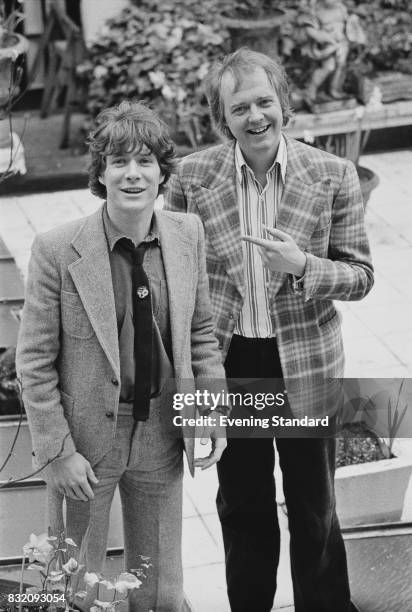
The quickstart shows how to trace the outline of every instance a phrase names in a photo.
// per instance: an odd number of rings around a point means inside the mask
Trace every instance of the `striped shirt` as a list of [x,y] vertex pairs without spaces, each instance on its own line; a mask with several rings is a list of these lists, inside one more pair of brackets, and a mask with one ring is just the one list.
[[[265,238],[269,237],[262,226],[276,227],[277,212],[281,199],[286,172],[287,158],[287,151],[285,139],[281,136],[277,154],[271,167],[266,174],[266,184],[264,188],[260,184],[251,168],[247,164],[237,143],[235,147],[235,163],[237,178],[237,193],[240,216],[240,226],[242,235],[246,235]],[[264,266],[257,246],[247,242],[242,241],[243,255],[245,266],[245,300],[235,328],[235,333],[246,337],[257,338],[267,338],[275,335],[270,315],[270,311],[268,289],[270,277],[270,271]]]

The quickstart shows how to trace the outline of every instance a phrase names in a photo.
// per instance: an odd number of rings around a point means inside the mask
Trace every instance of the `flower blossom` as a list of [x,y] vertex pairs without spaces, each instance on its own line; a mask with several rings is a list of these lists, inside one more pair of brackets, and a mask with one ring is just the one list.
[[142,583],[135,575],[125,572],[119,576],[114,585],[115,589],[119,594],[124,596],[127,595],[128,590],[131,590],[140,587]]
[[30,541],[23,546],[23,551],[26,556],[29,556],[30,561],[36,560],[42,563],[47,563],[50,559],[55,550],[48,540],[48,537],[46,533],[43,533],[38,536],[37,537],[33,532],[30,536]]

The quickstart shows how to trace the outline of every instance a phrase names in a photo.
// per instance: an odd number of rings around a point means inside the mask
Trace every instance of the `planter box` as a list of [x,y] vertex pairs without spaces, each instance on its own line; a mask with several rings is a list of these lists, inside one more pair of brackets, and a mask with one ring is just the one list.
[[359,610],[363,612],[404,612],[412,610],[412,582],[410,578],[412,555],[412,523],[396,524],[387,523],[369,527],[354,527],[343,531],[347,555],[351,594]]
[[366,524],[388,522],[401,520],[405,501],[406,494],[412,473],[412,441],[408,439],[398,440],[394,449],[395,457],[390,459],[341,467],[336,469],[335,484],[337,511],[341,526],[345,527]]

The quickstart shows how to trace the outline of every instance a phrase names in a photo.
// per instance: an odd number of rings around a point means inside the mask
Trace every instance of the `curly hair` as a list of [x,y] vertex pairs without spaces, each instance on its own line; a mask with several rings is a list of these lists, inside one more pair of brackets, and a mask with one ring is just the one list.
[[105,169],[107,156],[136,150],[139,151],[145,146],[155,155],[164,179],[159,188],[159,194],[163,192],[164,186],[174,169],[175,165],[175,146],[169,135],[168,127],[157,115],[154,111],[141,101],[124,100],[117,105],[103,110],[97,117],[95,121],[95,127],[89,134],[87,142],[91,156],[91,163],[89,167],[89,187],[92,193],[101,199],[106,199],[107,195],[106,188],[99,180]]
[[230,72],[234,78],[235,88],[239,87],[240,83],[244,76],[251,73],[257,68],[262,68],[266,74],[279,99],[283,118],[283,125],[286,126],[292,114],[292,110],[289,104],[289,88],[285,72],[281,64],[264,54],[253,50],[247,47],[242,47],[213,65],[205,81],[205,91],[212,119],[217,128],[222,134],[230,139],[234,138],[227,125],[224,114],[224,107],[221,92],[222,79],[225,73]]

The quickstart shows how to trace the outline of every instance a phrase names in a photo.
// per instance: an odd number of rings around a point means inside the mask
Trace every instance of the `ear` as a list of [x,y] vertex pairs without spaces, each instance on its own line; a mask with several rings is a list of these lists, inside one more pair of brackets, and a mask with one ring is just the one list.
[[100,175],[98,179],[99,182],[104,186],[105,186],[105,181],[103,177],[103,176]]

